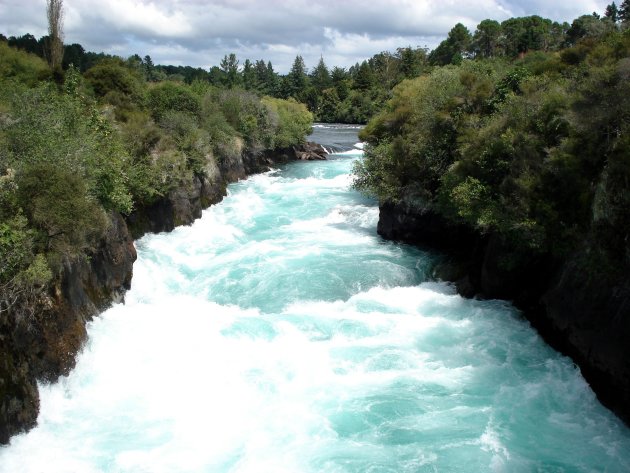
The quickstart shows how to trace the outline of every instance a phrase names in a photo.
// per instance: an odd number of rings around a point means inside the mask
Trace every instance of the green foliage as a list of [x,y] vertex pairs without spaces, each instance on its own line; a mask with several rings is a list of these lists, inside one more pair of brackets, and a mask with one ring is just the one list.
[[152,115],[155,120],[160,120],[165,113],[169,111],[175,111],[187,113],[197,117],[199,116],[201,109],[200,99],[187,86],[171,82],[163,82],[151,88],[147,95],[147,104]]
[[[131,212],[134,206],[146,206],[184,184],[190,183],[193,176],[216,171],[215,160],[239,158],[246,147],[256,150],[300,143],[310,130],[312,116],[303,105],[293,100],[261,99],[253,93],[236,89],[222,90],[199,78],[187,85],[170,81],[147,85],[145,80],[158,81],[169,70],[153,65],[149,57],[133,56],[126,61],[111,57],[96,64],[82,77],[77,68],[68,66],[63,84],[41,83],[51,77],[47,67],[39,58],[0,43],[0,180],[0,311],[8,312],[17,320],[28,319],[47,301],[50,283],[66,260],[87,257],[95,248],[107,228],[107,211]],[[272,88],[276,78],[272,65],[260,61],[262,78],[254,88]],[[74,48],[78,59],[87,57],[80,49]],[[170,78],[179,72],[194,73],[185,69],[171,71]],[[255,78],[254,69],[250,65],[251,78]]]
[[297,144],[302,143],[306,135],[310,133],[313,120],[312,114],[307,110],[305,106],[292,99],[285,100],[268,97],[263,97],[262,102],[269,110],[272,117],[271,122],[275,124],[272,142],[274,147],[286,147]]
[[447,39],[441,42],[436,49],[429,54],[429,62],[433,65],[437,65],[460,64],[469,48],[472,40],[471,34],[463,24],[458,23],[449,31]]
[[[365,159],[355,170],[355,187],[386,200],[400,201],[411,195],[418,196],[440,213],[455,222],[467,224],[479,231],[498,234],[517,251],[566,255],[587,238],[597,250],[598,259],[613,268],[618,260],[630,262],[630,248],[626,242],[630,221],[627,210],[630,200],[630,133],[630,33],[610,32],[600,40],[586,39],[558,55],[542,53],[529,54],[515,63],[481,60],[435,69],[429,75],[399,84],[384,110],[371,120],[360,136],[368,142]],[[548,24],[537,21],[519,23],[526,30],[527,25]]]
[[496,56],[499,54],[501,31],[501,25],[496,21],[487,19],[479,23],[472,39],[471,49],[475,57],[491,58]]
[[220,66],[221,70],[223,73],[222,81],[224,86],[228,88],[232,88],[240,84],[239,67],[239,62],[233,52],[228,56],[227,54],[222,60]]
[[0,267],[0,314],[10,310],[19,318],[33,314],[35,300],[44,296],[46,286],[52,278],[52,272],[43,253],[35,253],[34,236],[34,231],[30,229],[26,218],[21,215],[17,215],[12,218],[0,222],[0,259],[3,263]]
[[78,175],[86,182],[88,193],[100,202],[105,208],[128,212],[132,209],[131,197],[128,192],[126,170],[128,158],[109,121],[92,106],[78,97],[58,92],[54,87],[43,86],[20,93],[14,93],[10,90],[5,90],[9,104],[11,120],[2,127],[6,145],[8,164],[18,170],[23,166],[41,163],[51,163]]
[[116,100],[116,96],[122,96],[126,99],[135,102],[140,102],[142,95],[142,87],[140,78],[119,59],[108,59],[100,62],[88,70],[84,76],[87,82],[92,88],[96,96],[100,98],[106,98],[106,101]]
[[106,219],[102,207],[89,195],[86,183],[81,177],[70,169],[58,164],[38,162],[23,167],[16,175],[19,201],[31,225],[39,231],[39,235],[42,239],[42,248],[67,256],[76,256],[92,246],[104,232]]
[[12,80],[16,83],[29,86],[35,86],[39,82],[50,79],[50,71],[45,62],[36,56],[13,48],[9,47],[7,43],[0,42],[0,82],[8,80]]

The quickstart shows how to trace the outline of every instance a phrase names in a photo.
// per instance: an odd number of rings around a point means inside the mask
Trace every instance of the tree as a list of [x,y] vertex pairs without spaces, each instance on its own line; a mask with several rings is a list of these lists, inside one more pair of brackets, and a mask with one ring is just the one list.
[[64,51],[63,40],[63,0],[47,0],[47,10],[48,30],[49,36],[46,54],[49,65],[53,71],[61,71]]
[[246,59],[243,66],[242,76],[243,78],[243,87],[247,90],[255,90],[258,88],[258,84],[256,72],[253,65],[249,59]]
[[386,51],[374,55],[369,61],[372,68],[376,76],[378,84],[383,88],[389,90],[400,81],[399,74],[399,64],[400,66],[402,52],[404,48],[398,48],[396,55]]
[[463,56],[469,49],[472,38],[468,29],[462,23],[457,23],[450,31],[446,40],[442,41],[435,50],[432,51],[429,56],[429,62],[433,65],[438,65],[457,64],[461,63]]
[[323,91],[320,107],[318,111],[318,115],[316,118],[328,123],[337,121],[337,117],[339,112],[340,100],[335,88],[330,88]]
[[606,8],[605,13],[605,17],[609,19],[614,23],[617,23],[619,20],[619,11],[617,6],[616,5],[613,1],[611,5],[610,3]]
[[314,87],[320,92],[329,87],[330,87],[331,81],[329,70],[324,62],[323,57],[320,57],[318,64],[311,74],[311,82]]
[[332,70],[331,75],[331,80],[334,87],[340,100],[343,100],[349,95],[348,75],[344,68],[339,67],[335,66]]
[[144,69],[145,73],[146,80],[152,82],[156,80],[156,78],[155,67],[151,58],[150,55],[146,55],[143,60]]
[[286,92],[288,93],[288,97],[292,97],[299,99],[306,89],[307,83],[307,77],[305,64],[303,59],[299,54],[295,59],[290,72],[287,76],[287,84],[288,89]]
[[18,37],[12,36],[8,38],[8,42],[9,46],[24,50],[24,51],[35,54],[41,57],[44,57],[44,53],[39,43],[36,38],[32,35],[28,33],[22,36]]
[[506,55],[510,57],[514,57],[526,53],[531,50],[547,50],[553,42],[553,23],[548,19],[544,19],[539,16],[535,15],[530,17],[512,18],[504,21],[501,25],[502,31],[503,45]]
[[200,99],[191,91],[189,87],[172,82],[165,81],[150,89],[147,95],[147,104],[154,119],[160,120],[170,111],[186,113],[192,116],[199,116],[201,109]]
[[232,88],[238,85],[240,77],[239,74],[239,62],[233,52],[229,56],[225,55],[220,64],[220,67],[224,74],[223,78],[225,87]]
[[478,25],[473,37],[471,45],[471,50],[476,57],[490,58],[496,56],[499,51],[499,43],[501,32],[501,26],[496,20],[485,19]]
[[414,49],[410,46],[397,49],[397,55],[399,62],[398,71],[402,74],[403,78],[410,79],[419,76],[422,70],[423,65],[426,63],[426,50],[419,48]]
[[600,37],[607,31],[607,23],[598,18],[593,15],[583,15],[574,20],[567,32],[566,39],[567,46],[571,46],[576,44],[578,40],[588,37],[593,37],[595,38]]
[[78,43],[75,43],[70,45],[65,46],[64,50],[63,63],[63,68],[66,69],[71,65],[77,67],[80,71],[84,72],[85,69],[83,67],[85,52],[84,48]]
[[630,22],[630,0],[624,0],[621,4],[618,10],[618,12],[619,20],[623,22]]
[[267,61],[267,69],[265,77],[265,88],[267,93],[270,94],[275,93],[276,89],[278,85],[278,79],[277,75],[274,70],[271,61]]
[[354,81],[353,88],[361,90],[368,90],[373,87],[375,81],[375,77],[373,72],[367,61],[363,61],[357,69],[356,74]]

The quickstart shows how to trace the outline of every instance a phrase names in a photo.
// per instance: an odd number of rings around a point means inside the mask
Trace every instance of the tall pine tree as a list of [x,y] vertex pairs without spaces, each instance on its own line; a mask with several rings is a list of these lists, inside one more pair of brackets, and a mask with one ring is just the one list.
[[605,17],[609,19],[614,23],[617,23],[619,19],[619,12],[618,8],[615,3],[616,2],[612,2],[612,4],[609,4],[606,8],[605,13]]
[[630,0],[624,0],[621,4],[618,10],[618,12],[619,20],[623,22],[630,22]]

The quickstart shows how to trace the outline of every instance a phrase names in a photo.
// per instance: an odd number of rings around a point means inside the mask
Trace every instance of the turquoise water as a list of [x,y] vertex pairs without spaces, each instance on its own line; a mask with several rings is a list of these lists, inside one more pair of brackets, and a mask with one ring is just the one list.
[[325,162],[295,163],[232,185],[224,202],[205,211],[201,220],[168,234],[150,235],[136,242],[139,255],[126,304],[115,306],[89,324],[89,340],[72,374],[55,385],[41,386],[42,404],[38,428],[13,439],[10,446],[0,449],[0,472],[150,472],[630,472],[630,431],[600,405],[572,362],[547,347],[513,307],[503,301],[462,300],[447,283],[429,282],[433,256],[412,247],[384,241],[375,234],[378,212],[374,202],[348,189],[353,161],[362,158],[354,127],[318,127],[314,138],[344,152]]

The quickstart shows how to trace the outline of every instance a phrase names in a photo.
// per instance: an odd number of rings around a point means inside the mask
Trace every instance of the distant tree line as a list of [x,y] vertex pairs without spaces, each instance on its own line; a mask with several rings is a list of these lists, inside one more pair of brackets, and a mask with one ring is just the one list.
[[[615,2],[607,6],[603,17],[596,13],[581,16],[570,23],[559,23],[536,15],[510,19],[500,22],[490,19],[481,20],[473,33],[460,22],[449,31],[447,38],[431,51],[424,47],[401,46],[394,52],[383,51],[347,69],[335,66],[329,69],[322,56],[314,68],[309,71],[301,55],[297,55],[289,72],[283,75],[276,72],[271,61],[245,59],[242,63],[234,53],[226,54],[219,64],[208,69],[187,66],[155,65],[149,55],[142,57],[136,54],[125,60],[126,67],[132,68],[148,82],[175,81],[191,84],[196,81],[206,82],[220,88],[245,90],[259,95],[286,99],[290,97],[307,105],[317,121],[327,122],[366,123],[392,96],[392,89],[403,80],[430,73],[434,67],[460,63],[467,59],[494,59],[514,60],[534,51],[556,52],[572,46],[584,38],[599,38],[608,33],[626,27],[630,22],[630,0],[624,0],[619,7]],[[111,55],[86,51],[80,44],[64,45],[62,66],[65,71],[72,65],[84,73],[102,61],[115,59]],[[45,58],[49,35],[37,39],[29,33],[18,37],[0,38],[12,46]]]

